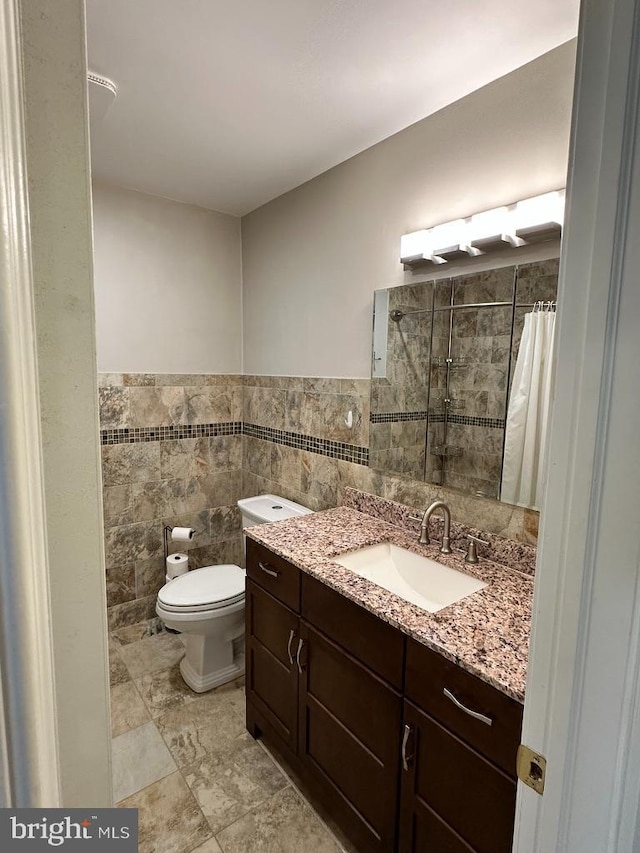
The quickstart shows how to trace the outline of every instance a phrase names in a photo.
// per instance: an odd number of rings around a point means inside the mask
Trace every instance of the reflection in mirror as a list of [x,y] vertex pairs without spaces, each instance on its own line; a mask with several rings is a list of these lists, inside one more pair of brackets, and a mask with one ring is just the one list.
[[558,259],[554,259],[377,291],[374,303],[374,343],[371,402],[370,465],[377,469],[537,509],[540,461],[543,455],[547,421],[558,269]]

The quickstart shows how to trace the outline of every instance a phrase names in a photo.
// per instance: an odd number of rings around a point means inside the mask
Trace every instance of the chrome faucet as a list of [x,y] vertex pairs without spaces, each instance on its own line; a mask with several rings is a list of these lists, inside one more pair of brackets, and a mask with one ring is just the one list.
[[444,523],[442,541],[440,552],[444,554],[451,554],[450,538],[451,513],[447,504],[441,500],[437,500],[430,505],[424,512],[421,522],[421,528],[419,540],[419,544],[429,544],[430,540],[428,532],[428,525],[433,512],[438,509],[442,509]]

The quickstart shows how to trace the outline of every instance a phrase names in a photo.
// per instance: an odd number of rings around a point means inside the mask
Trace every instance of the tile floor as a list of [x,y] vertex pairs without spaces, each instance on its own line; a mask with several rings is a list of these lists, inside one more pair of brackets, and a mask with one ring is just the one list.
[[275,758],[246,732],[244,721],[244,691],[242,679],[201,695],[192,692],[181,679],[178,664],[185,651],[180,637],[163,631],[150,636],[148,623],[113,631],[110,640],[110,664],[113,748],[114,797],[118,806],[139,808],[139,853],[305,853],[342,853],[345,849],[306,800]]

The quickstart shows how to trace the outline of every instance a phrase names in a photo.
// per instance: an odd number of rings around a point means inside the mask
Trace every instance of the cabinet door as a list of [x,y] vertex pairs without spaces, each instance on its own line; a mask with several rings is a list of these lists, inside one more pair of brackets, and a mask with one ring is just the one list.
[[298,672],[294,662],[298,640],[298,616],[251,581],[247,579],[246,592],[246,691],[247,703],[253,704],[279,737],[292,749],[296,749],[297,731]]
[[430,717],[405,700],[400,833],[400,853],[415,851],[422,853],[460,853],[470,850],[480,853],[511,853],[516,791],[515,781]]
[[300,657],[299,720],[299,755],[308,774],[315,778],[317,789],[339,824],[361,851],[390,851],[395,850],[398,776],[402,701],[399,694],[345,651],[305,622],[301,621],[302,652]]

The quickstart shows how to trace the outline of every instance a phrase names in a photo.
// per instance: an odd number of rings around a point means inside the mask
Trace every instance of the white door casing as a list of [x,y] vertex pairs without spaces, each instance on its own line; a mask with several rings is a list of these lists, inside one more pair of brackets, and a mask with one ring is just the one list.
[[632,0],[584,0],[582,10],[578,49],[567,210],[560,277],[555,396],[549,441],[547,489],[542,514],[523,741],[548,759],[546,789],[542,798],[520,783],[514,849],[520,853],[630,853],[634,849],[640,781],[640,593],[638,585],[640,560],[640,257],[637,236],[640,232],[640,157],[638,101],[640,82],[640,5]]
[[59,805],[59,786],[56,713],[51,630],[51,619],[42,464],[35,329],[24,135],[21,47],[17,4],[12,0],[0,0],[0,224],[0,544],[0,806]]

